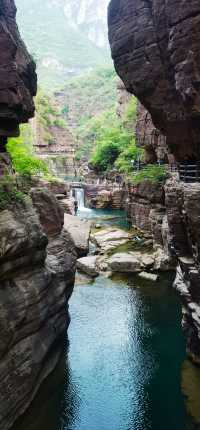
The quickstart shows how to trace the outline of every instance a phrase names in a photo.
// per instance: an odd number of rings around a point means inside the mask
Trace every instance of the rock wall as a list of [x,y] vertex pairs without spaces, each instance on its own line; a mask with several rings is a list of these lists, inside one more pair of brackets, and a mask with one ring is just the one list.
[[166,137],[171,152],[175,154],[177,160],[189,159],[200,160],[200,84],[199,74],[200,70],[200,3],[196,0],[187,1],[183,0],[170,1],[158,0],[118,0],[110,0],[108,20],[109,24],[109,37],[115,66],[128,91],[136,95],[141,102],[151,114],[154,124]]
[[[145,153],[144,155],[146,163],[153,163],[157,161],[157,160],[165,162],[169,160],[167,159],[168,149],[166,143],[166,138],[154,125],[150,114],[138,100],[137,109],[137,114],[136,119],[126,122],[125,127],[134,133],[136,140],[136,144],[144,149]],[[117,87],[118,100],[117,105],[117,113],[119,117],[123,120],[124,115],[126,111],[128,104],[131,100],[133,96],[127,91],[125,86],[121,79],[118,80]]]
[[[123,82],[119,79],[117,83],[117,115],[121,118],[119,119],[123,119],[127,106],[130,101],[132,97],[132,95],[127,91],[125,86]],[[133,127],[133,124],[132,125]]]
[[144,181],[139,184],[134,186],[129,186],[127,196],[127,200],[125,200],[125,207],[128,213],[129,218],[133,226],[135,226],[140,229],[148,231],[154,233],[155,241],[159,243],[162,240],[158,239],[158,234],[154,232],[155,228],[153,228],[154,220],[156,217],[156,225],[158,221],[158,217],[162,219],[165,213],[165,201],[164,190],[163,185],[151,183],[148,181]]
[[162,135],[159,130],[155,128],[150,114],[144,107],[140,102],[138,102],[137,115],[135,134],[136,136],[136,142],[138,146],[144,148],[144,155],[146,163],[154,163],[158,161],[168,162],[168,149],[166,143],[166,137]]
[[16,8],[13,0],[0,0],[0,85],[0,136],[14,136],[18,135],[19,129],[19,123],[27,122],[29,118],[33,116],[34,112],[34,108],[33,97],[36,92],[36,80],[35,65],[32,59],[28,53],[24,44],[20,37],[16,22]]
[[[111,0],[109,8],[109,37],[115,66],[128,91],[136,95],[140,101],[150,113],[155,127],[166,136],[166,142],[171,152],[177,161],[200,161],[200,26],[200,3],[195,0],[188,1],[184,0],[169,1],[159,0],[118,0]],[[173,178],[167,184],[165,188],[165,201],[167,216],[163,220],[163,230],[165,238],[165,244],[178,261],[177,279],[175,284],[180,294],[183,304],[183,325],[186,335],[188,352],[196,363],[200,363],[200,309],[199,282],[200,278],[199,259],[200,236],[199,238],[200,200],[200,191],[199,184],[185,184]]]
[[200,227],[200,184],[196,184],[192,186],[189,184],[184,184],[172,179],[167,182],[165,189],[166,195],[166,207],[168,222],[168,240],[171,250],[178,260],[178,264],[177,275],[175,285],[180,295],[183,306],[183,328],[185,332],[187,341],[187,347],[188,353],[194,362],[200,364],[200,296],[199,292],[200,274],[199,266],[200,258],[200,239],[199,235]]
[[85,184],[84,187],[85,193],[85,197],[86,205],[91,208],[98,209],[104,209],[108,208],[117,209],[121,209],[123,208],[124,196],[125,193],[123,189],[113,184],[96,185],[92,184]]
[[63,338],[69,323],[69,316],[66,304],[72,292],[73,287],[76,262],[76,256],[74,245],[68,232],[63,229],[64,215],[56,199],[47,191],[39,189],[33,189],[31,194],[35,210],[30,200],[0,212],[0,293],[1,297],[0,312],[0,428],[7,430],[29,405],[36,393],[42,382],[54,368],[62,351]]

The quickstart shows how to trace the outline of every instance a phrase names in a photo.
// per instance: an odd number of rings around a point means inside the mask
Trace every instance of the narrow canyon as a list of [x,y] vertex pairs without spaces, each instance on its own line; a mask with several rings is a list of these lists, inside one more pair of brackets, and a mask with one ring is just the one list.
[[[30,6],[22,0],[0,0],[0,376],[0,430],[163,430],[200,430],[200,292],[200,7],[198,0],[117,0],[67,1],[51,0],[43,3],[30,1]],[[108,11],[108,30],[105,24]]]

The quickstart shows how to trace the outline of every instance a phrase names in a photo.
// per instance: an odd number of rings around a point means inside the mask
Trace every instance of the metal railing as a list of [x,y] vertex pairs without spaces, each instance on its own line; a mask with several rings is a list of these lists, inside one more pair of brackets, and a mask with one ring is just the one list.
[[193,163],[187,162],[183,162],[185,163],[179,163],[178,165],[178,169],[180,181],[182,181],[188,183],[200,182],[200,162],[191,162]]

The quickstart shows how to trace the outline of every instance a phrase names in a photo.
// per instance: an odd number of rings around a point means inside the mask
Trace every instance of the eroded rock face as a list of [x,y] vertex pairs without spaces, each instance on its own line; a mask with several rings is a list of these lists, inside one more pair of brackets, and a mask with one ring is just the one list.
[[[166,161],[167,157],[168,149],[166,143],[166,138],[159,130],[155,128],[150,114],[138,100],[137,105],[137,111],[136,120],[134,117],[130,120],[126,120],[125,127],[129,129],[135,135],[136,141],[137,146],[144,148],[144,158],[146,163],[153,163],[158,161]],[[124,116],[126,112],[127,108],[133,97],[126,89],[124,84],[120,78],[117,84],[118,101],[117,106],[117,113],[123,122],[124,120]]]
[[[55,226],[53,231],[49,227],[49,222],[43,216],[43,210],[41,202],[46,191],[34,190],[34,202],[38,197],[40,204],[36,204],[37,213],[30,201],[0,212],[0,293],[1,297],[0,306],[0,419],[0,428],[7,430],[29,405],[36,393],[42,382],[54,368],[58,360],[63,347],[63,338],[69,323],[69,315],[67,309],[67,302],[72,292],[74,282],[76,261],[76,254],[74,245],[68,232],[62,229],[63,221],[63,215],[58,217],[59,210],[55,210],[51,216],[54,220]],[[49,213],[52,209],[51,200],[48,192],[43,206]],[[40,217],[42,224],[38,222]]]
[[200,294],[199,290],[200,278],[199,268],[200,256],[200,240],[199,236],[200,226],[200,184],[191,185],[182,183],[172,179],[167,182],[165,189],[166,195],[166,208],[169,228],[168,233],[168,242],[172,253],[177,256],[178,264],[177,275],[175,285],[180,295],[183,306],[183,327],[186,334],[187,342],[187,350],[194,362],[200,364]]
[[128,91],[136,95],[151,114],[155,126],[166,136],[171,152],[175,154],[177,160],[189,159],[200,160],[200,55],[200,5],[198,0],[171,0],[167,1],[161,0],[111,0],[109,8],[109,37],[115,66]]
[[18,133],[18,129],[19,123],[27,122],[29,118],[33,116],[34,112],[34,105],[32,97],[36,94],[36,81],[35,64],[28,53],[24,44],[20,37],[16,22],[16,8],[13,0],[0,0],[0,79],[0,136],[16,136]]
[[[155,223],[158,227],[158,219],[164,216],[165,211],[164,204],[164,189],[162,184],[156,183],[152,183],[148,181],[144,181],[139,184],[129,188],[128,199],[125,204],[131,223],[135,226],[143,230],[154,232],[153,224]],[[154,213],[151,211],[154,210]],[[158,233],[155,234],[158,236]]]
[[166,137],[162,135],[162,134],[159,130],[154,127],[150,113],[146,110],[142,104],[138,102],[136,128],[135,132],[136,138],[136,142],[138,146],[144,148],[144,158],[146,163],[154,163],[158,161],[167,162],[168,160],[167,156],[168,150],[166,143]]

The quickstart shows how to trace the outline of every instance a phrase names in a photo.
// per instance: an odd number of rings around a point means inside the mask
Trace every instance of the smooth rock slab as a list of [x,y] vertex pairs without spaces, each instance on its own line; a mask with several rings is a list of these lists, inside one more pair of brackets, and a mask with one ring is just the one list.
[[65,213],[64,218],[64,227],[70,235],[75,245],[78,257],[81,257],[86,256],[89,251],[89,242],[91,227],[91,222],[87,221],[84,221],[75,216],[70,215]]
[[100,232],[94,233],[91,237],[91,239],[102,251],[107,252],[121,245],[125,244],[131,239],[131,235],[127,232],[121,229],[112,228],[108,228],[108,229],[101,230]]
[[97,256],[87,256],[89,257],[84,257],[77,260],[77,268],[81,271],[92,277],[94,277],[98,276],[98,272],[96,266]]
[[133,253],[117,253],[111,257],[108,261],[108,267],[111,271],[115,272],[128,273],[136,273],[141,271],[141,261],[138,256]]

